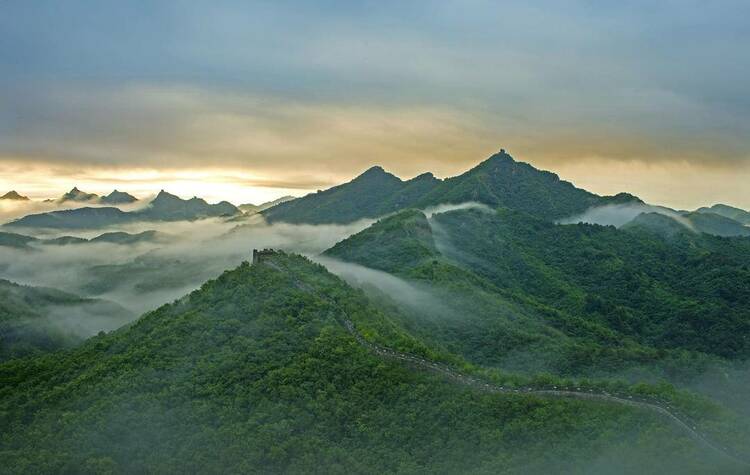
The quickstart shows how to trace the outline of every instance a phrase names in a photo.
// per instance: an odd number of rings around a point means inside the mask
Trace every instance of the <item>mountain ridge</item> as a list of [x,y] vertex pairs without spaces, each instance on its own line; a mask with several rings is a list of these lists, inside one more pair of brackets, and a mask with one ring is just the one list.
[[611,203],[635,202],[642,203],[639,198],[624,192],[613,196],[600,196],[578,188],[551,172],[537,169],[527,163],[514,160],[504,149],[462,174],[442,180],[427,172],[405,181],[377,166],[372,167],[346,183],[278,205],[261,212],[269,222],[280,221],[317,224],[350,222],[365,218],[377,218],[405,208],[424,208],[441,204],[458,204],[466,202],[477,202],[491,206],[504,206],[523,211],[551,220],[580,213],[593,206]]
[[143,208],[132,211],[124,211],[116,207],[85,207],[66,210],[59,210],[28,215],[5,224],[9,227],[23,227],[65,229],[86,229],[125,224],[138,221],[164,221],[193,220],[214,217],[233,216],[241,213],[239,209],[227,201],[222,201],[216,204],[209,204],[204,200],[196,197],[184,200],[163,190],[149,203]]

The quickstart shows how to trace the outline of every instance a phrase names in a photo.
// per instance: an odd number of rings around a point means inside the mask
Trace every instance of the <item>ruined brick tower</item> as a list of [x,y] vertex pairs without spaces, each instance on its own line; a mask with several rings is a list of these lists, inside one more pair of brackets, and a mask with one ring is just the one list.
[[276,252],[272,249],[267,248],[262,250],[253,249],[252,258],[252,264],[256,264],[260,263],[263,259],[272,255]]

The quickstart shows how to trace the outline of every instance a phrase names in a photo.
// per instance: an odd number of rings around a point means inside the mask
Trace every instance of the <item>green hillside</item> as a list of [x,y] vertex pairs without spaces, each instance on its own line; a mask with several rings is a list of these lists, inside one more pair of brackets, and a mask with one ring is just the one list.
[[595,205],[604,204],[604,200],[597,195],[575,187],[569,182],[560,180],[556,174],[539,170],[526,163],[515,161],[506,151],[501,151],[463,174],[446,180],[418,201],[417,206],[422,207],[444,203],[458,203],[472,201],[483,203],[492,206],[503,206],[528,212],[546,219],[555,219],[578,214]]
[[436,304],[411,312],[410,328],[478,363],[525,371],[549,370],[561,374],[608,374],[638,371],[637,378],[653,374],[679,382],[701,374],[709,363],[718,359],[743,360],[750,351],[746,336],[750,327],[750,240],[739,238],[729,239],[690,233],[666,240],[650,232],[591,225],[557,225],[508,209],[493,211],[465,210],[437,214],[430,220],[411,211],[389,217],[327,251],[325,255],[399,275],[434,296]]
[[733,236],[750,236],[750,227],[746,226],[740,222],[734,219],[723,216],[719,214],[707,212],[695,212],[693,213],[688,213],[684,216],[688,218],[695,228],[701,232],[718,236],[730,237]]
[[649,232],[665,238],[671,238],[675,236],[693,233],[698,231],[686,220],[684,224],[679,222],[671,216],[655,212],[645,212],[639,214],[633,219],[622,226],[621,230],[629,230],[639,232]]
[[471,263],[476,272],[502,287],[529,294],[551,306],[604,324],[642,343],[661,348],[680,348],[728,357],[747,357],[750,353],[750,344],[745,337],[750,329],[750,268],[750,239],[728,239],[703,235],[674,242],[654,237],[620,231],[614,228],[591,225],[553,225],[507,209],[493,214],[473,211],[438,214],[434,221],[445,233],[447,252],[466,264]]
[[284,202],[261,212],[269,222],[280,221],[295,223],[346,223],[365,218],[374,218],[410,206],[439,182],[430,174],[425,174],[408,181],[403,181],[379,167],[372,167],[350,182],[297,199]]
[[[0,364],[0,453],[5,473],[483,473],[597,472],[615,465],[624,473],[642,473],[646,468],[667,473],[708,473],[718,467],[727,472],[738,468],[699,446],[685,430],[652,412],[624,405],[592,400],[488,393],[376,354],[348,332],[343,323],[350,320],[362,338],[408,353],[448,361],[456,358],[429,349],[406,333],[363,295],[320,267],[298,256],[277,254],[254,266],[245,264],[208,283],[185,298],[147,314],[129,327],[91,339],[80,348],[51,356]],[[735,433],[715,410],[707,412],[727,438]],[[685,411],[706,406],[682,398]]]
[[0,280],[0,362],[12,358],[35,355],[70,347],[80,343],[86,338],[102,330],[110,330],[120,326],[132,318],[128,311],[114,303],[96,299],[89,299],[53,289],[27,286],[23,286],[4,280]]
[[697,213],[714,213],[734,220],[746,225],[750,225],[750,212],[742,209],[722,204],[716,204],[710,207],[703,207],[696,210]]

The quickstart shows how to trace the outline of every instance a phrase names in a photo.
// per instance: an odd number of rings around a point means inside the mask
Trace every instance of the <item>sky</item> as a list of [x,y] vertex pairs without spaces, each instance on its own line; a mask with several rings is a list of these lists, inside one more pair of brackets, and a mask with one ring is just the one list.
[[75,186],[98,194],[115,188],[144,196],[164,188],[185,197],[196,195],[215,201],[258,202],[289,194],[300,195],[346,181],[376,164],[406,179],[429,170],[441,178],[458,174],[505,147],[515,158],[552,171],[582,187],[601,194],[629,191],[648,201],[685,209],[720,202],[750,208],[750,54],[750,2],[742,1],[460,1],[185,1],[3,0],[0,11],[0,193],[13,188],[36,199],[56,196]]

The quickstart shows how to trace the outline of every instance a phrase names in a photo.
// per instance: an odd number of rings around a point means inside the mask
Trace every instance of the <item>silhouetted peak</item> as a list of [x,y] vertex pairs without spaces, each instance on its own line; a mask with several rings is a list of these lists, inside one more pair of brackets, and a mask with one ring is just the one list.
[[616,204],[636,203],[641,204],[645,203],[641,199],[636,196],[626,192],[621,192],[609,197],[605,197],[609,203]]
[[13,190],[0,197],[0,199],[5,200],[9,200],[28,201],[29,199],[28,197],[21,195],[14,190]]
[[357,177],[352,181],[356,182],[378,180],[376,181],[388,180],[401,181],[398,177],[386,171],[380,166],[373,166]]
[[361,176],[370,176],[383,175],[387,175],[388,173],[380,166],[373,166],[360,175]]
[[505,149],[501,149],[500,151],[492,155],[487,161],[493,161],[516,162],[513,158]]
[[425,172],[411,179],[410,181],[435,180],[436,179],[433,173],[429,172]]
[[106,204],[125,204],[132,203],[138,201],[138,199],[126,192],[121,192],[115,189],[108,195],[102,197],[101,201]]
[[152,202],[152,203],[157,202],[180,201],[182,201],[179,197],[170,193],[169,193],[162,189],[157,195]]
[[96,194],[83,192],[76,186],[62,196],[60,200],[63,201],[95,201],[98,197]]

